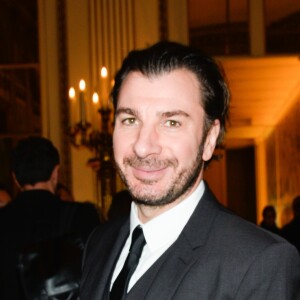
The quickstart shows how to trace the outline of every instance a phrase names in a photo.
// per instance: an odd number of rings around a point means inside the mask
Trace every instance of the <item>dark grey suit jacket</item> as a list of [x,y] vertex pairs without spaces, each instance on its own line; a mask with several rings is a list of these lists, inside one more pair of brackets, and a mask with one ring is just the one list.
[[[174,243],[142,277],[129,292],[127,299],[165,300],[169,299],[188,300],[196,299],[207,300],[229,299],[242,300],[292,300],[299,299],[300,279],[300,259],[296,249],[280,237],[265,231],[233,214],[218,203],[206,184],[203,197],[187,224],[178,238]],[[92,300],[109,299],[109,283],[114,266],[124,243],[129,232],[129,223],[128,219],[124,222],[110,224],[95,231],[91,236],[85,251],[83,275],[81,285],[81,300]]]

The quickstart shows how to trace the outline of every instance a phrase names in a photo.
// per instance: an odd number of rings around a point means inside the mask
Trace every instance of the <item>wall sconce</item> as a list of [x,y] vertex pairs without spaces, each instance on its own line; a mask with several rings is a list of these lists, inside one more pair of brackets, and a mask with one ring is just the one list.
[[[91,101],[86,102],[86,83],[82,78],[79,83],[79,93],[77,98],[74,86],[69,89],[70,107],[70,121],[72,121],[75,109],[79,109],[79,120],[72,126],[70,126],[69,135],[71,143],[75,148],[86,147],[94,153],[94,157],[88,160],[88,164],[97,172],[97,182],[99,183],[97,187],[100,203],[98,203],[105,218],[110,205],[112,196],[116,190],[116,175],[113,161],[112,138],[111,129],[113,114],[109,91],[111,87],[108,78],[108,73],[106,68],[102,66],[100,74],[101,76],[100,85],[100,89],[92,93]],[[87,107],[92,105],[92,116],[97,122],[89,122],[87,116]]]

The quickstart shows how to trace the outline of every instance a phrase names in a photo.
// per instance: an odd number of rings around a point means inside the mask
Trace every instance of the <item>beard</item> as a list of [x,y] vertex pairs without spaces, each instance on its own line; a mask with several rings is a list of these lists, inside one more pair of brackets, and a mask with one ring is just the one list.
[[[194,185],[198,178],[202,168],[203,164],[202,156],[204,143],[202,142],[200,145],[197,155],[190,167],[180,170],[171,181],[170,185],[167,186],[166,189],[158,194],[152,187],[157,182],[154,180],[139,180],[142,185],[134,185],[128,180],[125,171],[124,173],[116,161],[116,166],[122,180],[132,196],[133,200],[135,203],[153,207],[159,207],[170,204],[186,194]],[[177,159],[165,160],[158,160],[156,157],[144,159],[135,156],[124,158],[123,163],[124,166],[135,167],[140,167],[149,166],[157,168],[173,167],[175,171],[178,164]]]

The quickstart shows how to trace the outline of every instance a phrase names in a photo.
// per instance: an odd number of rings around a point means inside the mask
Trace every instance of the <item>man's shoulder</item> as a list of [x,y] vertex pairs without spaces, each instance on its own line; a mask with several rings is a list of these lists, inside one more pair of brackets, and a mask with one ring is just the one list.
[[34,190],[24,191],[18,194],[9,205],[10,209],[19,209],[22,207],[26,208],[31,207],[34,209],[38,209],[42,207],[48,206],[53,207],[61,206],[61,202],[59,198],[51,192],[47,190],[40,189],[38,190]]
[[[88,265],[93,264],[95,259],[99,260],[99,256],[105,260],[105,259],[110,256],[112,250],[116,242],[120,238],[126,238],[126,233],[129,233],[129,218],[123,218],[112,221],[108,221],[96,227],[90,235],[88,239],[85,247],[85,251],[83,261],[83,265]],[[119,233],[125,233],[124,235]]]
[[89,202],[79,202],[75,201],[77,202],[64,202],[63,201],[64,205],[71,207],[76,210],[84,212],[95,212],[97,211],[96,207],[93,203]]
[[283,226],[282,230],[284,231],[288,230],[286,231],[293,230],[299,230],[300,228],[300,218],[293,218],[291,221],[284,226]]
[[87,202],[67,202],[61,201],[61,205],[64,211],[66,211],[66,214],[71,215],[73,215],[73,217],[78,219],[78,221],[82,221],[90,223],[90,222],[97,223],[97,225],[100,221],[100,215],[96,207],[93,203]]
[[[209,190],[205,193],[206,197],[199,202],[201,206],[198,211],[196,223],[199,226],[206,228],[206,237],[220,247],[224,247],[227,249],[231,249],[233,254],[236,250],[248,253],[259,251],[272,244],[287,243],[285,239],[276,234],[274,234],[261,228],[254,223],[246,220],[222,205],[223,204],[218,203],[216,199]],[[201,222],[199,219],[201,215],[206,220]]]
[[292,246],[283,238],[280,235],[273,233],[258,226],[255,223],[248,221],[226,209],[220,211],[214,225],[213,230],[215,237],[220,248],[225,249],[233,256],[237,258],[242,256],[247,257],[251,257],[263,252],[269,248],[274,248],[282,247],[291,248]]
[[114,238],[114,237],[118,235],[121,229],[121,228],[128,227],[128,232],[129,230],[129,218],[127,217],[123,217],[109,221],[104,222],[101,226],[97,227],[90,238],[91,240],[108,239]]
[[102,248],[105,247],[110,248],[116,240],[120,234],[121,230],[124,230],[129,232],[129,221],[128,217],[123,217],[112,221],[108,221],[101,224],[101,226],[97,226],[94,230],[89,237],[87,244],[87,251],[93,250],[97,251],[98,246]]

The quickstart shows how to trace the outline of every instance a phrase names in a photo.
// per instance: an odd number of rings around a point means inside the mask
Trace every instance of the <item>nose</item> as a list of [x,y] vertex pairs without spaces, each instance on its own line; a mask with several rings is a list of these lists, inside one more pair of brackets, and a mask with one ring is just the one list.
[[134,143],[133,149],[136,155],[141,158],[145,158],[149,156],[154,155],[160,154],[162,148],[160,144],[160,138],[159,133],[155,127],[155,126],[148,125],[150,126],[144,125],[142,125],[136,137],[136,139]]

